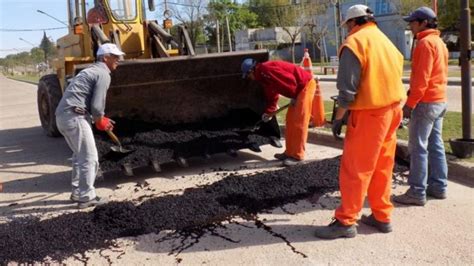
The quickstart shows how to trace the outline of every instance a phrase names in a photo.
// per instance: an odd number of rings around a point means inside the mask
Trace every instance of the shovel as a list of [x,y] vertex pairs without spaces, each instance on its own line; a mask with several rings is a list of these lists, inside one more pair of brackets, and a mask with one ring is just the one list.
[[110,130],[107,130],[106,132],[112,140],[112,141],[118,145],[118,146],[113,145],[113,146],[110,147],[111,150],[118,153],[128,153],[133,151],[123,148],[123,147],[120,141],[116,135]]
[[[290,103],[288,103],[277,110],[269,114],[272,117],[276,115],[286,109],[292,104]],[[262,123],[264,123],[264,121],[263,120],[259,120],[254,126],[254,127],[249,130],[252,132],[253,132],[259,129]]]

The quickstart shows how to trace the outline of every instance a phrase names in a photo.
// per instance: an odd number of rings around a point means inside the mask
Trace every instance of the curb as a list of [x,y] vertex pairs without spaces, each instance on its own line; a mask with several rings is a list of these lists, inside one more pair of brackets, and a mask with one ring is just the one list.
[[[319,81],[328,82],[336,82],[338,78],[332,77],[317,76],[319,77]],[[448,80],[447,86],[461,86],[462,84],[461,79],[457,80]],[[406,77],[402,79],[402,82],[405,84],[409,84],[410,81],[408,77],[407,79]],[[474,85],[474,81],[473,80],[471,84]]]
[[21,82],[28,83],[34,85],[38,85],[38,82],[34,82],[25,80],[17,79],[9,77],[5,77],[8,79],[9,79]]
[[[446,154],[447,158],[448,168],[449,180],[471,187],[474,187],[474,163],[464,161],[457,159],[454,155]],[[341,149],[343,148],[343,141],[339,141],[334,139],[333,134],[319,129],[309,129],[308,134],[308,140],[307,142],[320,145]],[[402,140],[397,140],[397,157],[406,161],[409,157],[408,146],[408,141]],[[284,136],[285,126],[280,126],[281,131]]]

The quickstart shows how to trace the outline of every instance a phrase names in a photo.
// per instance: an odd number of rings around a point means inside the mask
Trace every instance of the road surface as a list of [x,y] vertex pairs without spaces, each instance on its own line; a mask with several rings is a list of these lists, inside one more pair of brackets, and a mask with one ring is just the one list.
[[[167,238],[168,232],[118,239],[115,246],[108,249],[87,251],[84,255],[75,255],[62,262],[69,264],[83,264],[82,259],[93,265],[103,264],[190,265],[202,264],[211,265],[255,265],[376,264],[421,264],[473,265],[474,261],[474,197],[473,188],[449,181],[449,198],[443,201],[429,200],[425,207],[409,207],[397,206],[393,215],[394,233],[381,234],[364,225],[359,226],[359,234],[356,238],[322,241],[313,236],[314,226],[328,224],[339,201],[339,196],[337,192],[288,204],[257,215],[259,220],[269,227],[262,228],[250,221],[237,217],[212,232],[205,233],[196,241],[191,238]],[[62,138],[48,138],[42,133],[36,108],[36,89],[34,85],[13,81],[0,76],[0,179],[4,184],[4,191],[0,195],[0,223],[5,223],[22,216],[34,215],[44,219],[79,211],[69,201],[70,152]],[[98,183],[98,194],[116,201],[137,200],[153,191],[155,197],[168,193],[180,195],[183,189],[211,183],[224,177],[215,174],[215,169],[220,168],[222,173],[229,169],[242,173],[265,169],[275,169],[276,165],[272,158],[273,153],[282,151],[272,147],[265,147],[262,153],[256,154],[249,151],[240,151],[237,158],[218,155],[209,161],[198,159],[190,162],[190,168],[169,167],[159,174],[147,170],[132,178],[117,174],[106,176],[105,181]],[[308,158],[317,159],[334,157],[341,154],[341,150],[324,146],[309,144],[307,150]],[[394,193],[398,194],[406,191],[406,184],[394,184]],[[175,247],[183,244],[191,246],[181,252],[176,252]],[[238,170],[240,165],[246,165],[253,169]],[[138,184],[145,181],[148,185],[146,190]],[[367,206],[362,213],[371,213]]]

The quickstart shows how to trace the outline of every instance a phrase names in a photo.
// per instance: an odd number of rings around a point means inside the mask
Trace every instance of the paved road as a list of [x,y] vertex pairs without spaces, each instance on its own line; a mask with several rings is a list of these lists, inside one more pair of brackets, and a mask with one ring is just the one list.
[[[448,86],[447,92],[448,102],[448,109],[449,111],[460,112],[462,111],[461,88],[460,86]],[[337,88],[336,87],[336,83],[334,82],[320,81],[324,100],[330,100],[330,97],[338,94]],[[408,89],[408,85],[406,83],[404,88]],[[473,107],[472,113],[474,114],[474,109]]]
[[[381,234],[363,225],[359,226],[359,235],[354,239],[343,239],[332,241],[322,241],[313,237],[314,226],[328,223],[339,200],[339,193],[327,194],[322,197],[300,201],[258,214],[257,218],[268,226],[266,230],[251,221],[235,218],[212,232],[207,232],[197,241],[192,238],[169,238],[167,232],[117,240],[116,246],[110,249],[92,250],[85,254],[89,264],[122,264],[169,265],[173,264],[248,265],[379,264],[437,264],[472,265],[474,261],[474,208],[472,204],[474,200],[473,188],[449,182],[449,200],[439,201],[430,200],[425,207],[396,207],[393,218],[394,232],[390,234]],[[0,179],[5,185],[4,193],[0,193],[0,224],[20,216],[34,215],[44,218],[77,211],[69,201],[69,151],[63,139],[51,139],[42,134],[36,110],[36,91],[33,85],[8,80],[0,75]],[[158,197],[164,193],[180,195],[183,189],[216,181],[224,177],[215,175],[213,168],[237,169],[239,173],[249,173],[255,170],[238,170],[244,165],[262,170],[276,168],[272,155],[282,150],[267,146],[258,154],[247,151],[241,151],[238,158],[216,155],[210,162],[199,159],[190,162],[192,167],[185,169],[174,167],[167,168],[160,174],[144,171],[138,177],[128,178],[118,174],[107,175],[106,181],[98,184],[98,193],[112,200],[136,200],[145,195]],[[318,159],[340,155],[340,150],[319,145],[309,144],[307,149],[308,157]],[[80,256],[74,256],[63,262],[69,264],[82,264]],[[400,193],[406,189],[406,185],[394,184],[394,193]],[[191,246],[180,253],[172,252],[183,244]],[[149,184],[146,189],[136,185],[146,180]],[[368,209],[364,208],[364,213],[370,213]]]

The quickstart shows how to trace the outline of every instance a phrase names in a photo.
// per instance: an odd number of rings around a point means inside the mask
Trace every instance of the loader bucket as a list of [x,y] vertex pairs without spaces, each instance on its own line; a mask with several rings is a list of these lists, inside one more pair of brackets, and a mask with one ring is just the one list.
[[226,53],[203,55],[189,57],[183,56],[159,59],[124,61],[112,75],[112,80],[107,99],[107,113],[112,116],[137,119],[149,122],[156,122],[162,124],[177,124],[199,122],[204,119],[215,118],[223,116],[233,109],[249,108],[258,113],[262,112],[264,102],[262,98],[261,91],[256,85],[241,78],[240,64],[245,57],[252,57],[259,61],[268,61],[268,55],[266,51],[249,53]]
[[[158,149],[169,149],[163,153],[172,154],[173,160],[228,151],[249,148],[245,145],[228,145],[244,138],[255,135],[273,140],[262,144],[270,143],[281,136],[277,121],[273,119],[256,132],[243,132],[255,124],[260,118],[265,106],[265,101],[263,91],[256,82],[242,79],[241,62],[246,58],[253,58],[259,62],[267,61],[269,57],[267,50],[224,53],[154,59],[124,60],[112,74],[111,85],[107,94],[106,115],[117,121],[114,131],[123,141],[124,146],[136,150],[138,142],[145,143],[142,137],[138,138],[137,133],[153,131],[155,143],[146,143],[147,147],[154,147]],[[168,133],[173,132],[174,136],[188,132],[187,136],[180,138],[188,140],[167,143],[166,139],[158,141],[157,131]],[[232,136],[232,140],[214,136],[218,130],[229,132],[228,136]],[[157,154],[150,151],[151,160],[156,160]],[[140,159],[130,157],[126,162],[135,162]],[[194,138],[187,138],[196,132],[201,132]],[[225,143],[219,146],[219,142]],[[253,147],[256,151],[259,147]]]

